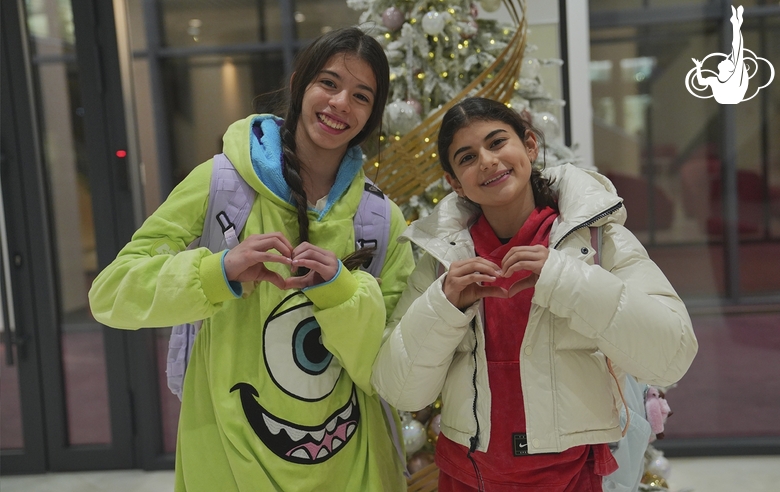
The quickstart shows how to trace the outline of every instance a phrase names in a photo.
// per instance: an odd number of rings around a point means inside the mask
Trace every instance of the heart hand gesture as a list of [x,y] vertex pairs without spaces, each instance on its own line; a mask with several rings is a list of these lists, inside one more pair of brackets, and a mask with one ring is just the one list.
[[[277,232],[265,234],[254,234],[247,237],[233,249],[229,250],[224,259],[224,267],[228,281],[249,282],[257,282],[268,281],[280,289],[284,290],[291,288],[288,283],[281,275],[266,268],[265,263],[272,262],[284,264],[289,266],[292,262],[293,248],[285,236]],[[277,250],[279,254],[268,252],[273,249]]]
[[542,269],[549,256],[549,249],[543,245],[513,247],[509,250],[502,261],[501,267],[487,259],[478,257],[452,263],[444,281],[443,290],[446,297],[452,304],[460,309],[464,309],[478,300],[486,297],[509,298],[528,288],[534,287],[538,279]]
[[307,242],[303,242],[294,249],[291,256],[292,260],[290,265],[294,268],[305,268],[309,270],[305,275],[298,277],[292,277],[287,279],[288,288],[296,288],[301,289],[333,280],[339,269],[339,261],[336,255],[331,251],[319,247]]
[[510,278],[517,275],[519,279],[507,287],[507,296],[511,297],[528,288],[534,287],[539,278],[541,271],[549,256],[549,249],[541,245],[535,245],[533,246],[517,246],[510,249],[503,259],[502,264],[503,277]]
[[500,287],[489,285],[502,275],[501,269],[494,263],[484,258],[477,257],[452,263],[443,283],[443,292],[452,305],[462,310],[466,308],[478,300],[487,297],[506,297],[506,291]]

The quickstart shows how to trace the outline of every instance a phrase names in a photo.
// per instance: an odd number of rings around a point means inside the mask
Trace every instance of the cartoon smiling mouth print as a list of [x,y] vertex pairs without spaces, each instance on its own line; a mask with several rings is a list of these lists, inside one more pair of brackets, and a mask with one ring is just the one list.
[[316,464],[324,462],[341,450],[354,435],[360,420],[360,413],[354,386],[351,393],[351,397],[346,403],[327,418],[322,424],[315,426],[302,426],[272,415],[257,402],[258,392],[251,384],[241,382],[233,386],[231,392],[238,390],[245,415],[257,437],[280,458],[297,464]]

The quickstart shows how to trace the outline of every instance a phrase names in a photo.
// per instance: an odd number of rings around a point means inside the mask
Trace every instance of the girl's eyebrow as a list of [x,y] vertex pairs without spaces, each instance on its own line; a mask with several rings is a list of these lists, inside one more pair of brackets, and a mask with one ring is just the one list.
[[[324,73],[329,75],[341,81],[342,77],[336,72],[330,70],[324,69],[319,73]],[[370,87],[366,85],[362,84],[358,84],[358,88],[365,90],[369,92],[373,95],[375,95],[375,91]]]
[[[490,132],[485,136],[484,141],[488,141],[489,140],[494,136],[499,133],[506,133],[506,130],[502,129],[499,128]],[[470,149],[470,146],[465,146],[460,148],[452,155],[452,160],[456,160],[455,159],[459,153],[463,152]]]

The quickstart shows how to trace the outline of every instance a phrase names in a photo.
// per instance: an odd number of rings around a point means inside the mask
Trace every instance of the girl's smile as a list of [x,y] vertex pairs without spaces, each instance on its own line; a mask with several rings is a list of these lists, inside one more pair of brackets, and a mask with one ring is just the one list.
[[512,237],[535,207],[533,191],[530,182],[533,161],[536,157],[538,149],[535,134],[527,132],[524,140],[518,136],[514,128],[508,124],[497,120],[483,121],[473,121],[454,133],[448,152],[454,175],[446,174],[446,179],[458,194],[469,199],[480,206],[484,215],[494,229],[505,231],[507,235],[501,237]]
[[482,186],[494,186],[503,182],[512,172],[512,170],[507,170],[499,173],[493,177],[482,183]]
[[305,156],[315,157],[314,161],[319,161],[330,156],[337,164],[345,153],[349,143],[363,128],[371,115],[377,89],[375,77],[372,68],[367,62],[350,55],[338,54],[330,58],[307,88],[303,97],[300,117],[296,134],[298,152]]
[[324,130],[330,133],[335,134],[339,134],[343,131],[349,128],[348,124],[335,117],[322,113],[318,113],[317,116],[320,121],[322,125]]

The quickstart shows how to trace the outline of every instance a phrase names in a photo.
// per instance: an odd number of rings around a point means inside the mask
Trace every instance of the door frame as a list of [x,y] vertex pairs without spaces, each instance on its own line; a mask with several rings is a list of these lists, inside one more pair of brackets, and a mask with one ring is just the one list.
[[[28,52],[17,40],[26,38],[24,26],[10,20],[19,18],[19,12],[14,2],[1,2],[0,7],[0,123],[3,129],[0,162],[0,183],[2,187],[8,244],[9,272],[12,288],[11,296],[16,330],[11,343],[16,350],[14,364],[18,366],[19,395],[22,419],[23,448],[1,451],[2,473],[42,473],[47,467],[43,404],[43,394],[36,325],[51,323],[50,291],[37,289],[36,278],[51,278],[49,250],[46,246],[47,230],[39,231],[38,241],[29,241],[31,229],[47,222],[41,168],[40,150],[32,116],[35,112],[34,102],[30,97],[31,82],[28,71],[17,68],[27,66]],[[36,262],[24,261],[30,258],[37,258]]]
[[[136,432],[142,421],[136,422],[132,386],[138,388],[138,375],[130,376],[129,359],[146,336],[102,327],[111,428],[111,444],[70,446],[68,439],[68,426],[62,362],[61,328],[54,247],[46,171],[43,155],[35,76],[35,62],[30,55],[24,0],[2,2],[2,110],[3,144],[9,151],[1,167],[7,227],[9,231],[9,252],[22,260],[18,267],[12,267],[11,280],[20,345],[18,361],[25,450],[2,451],[2,474],[133,468],[142,458]],[[112,2],[85,0],[72,4],[88,166],[99,268],[104,268],[129,239],[135,229],[134,204],[127,161],[117,156],[116,150],[128,148],[123,98],[118,62],[116,32]]]

